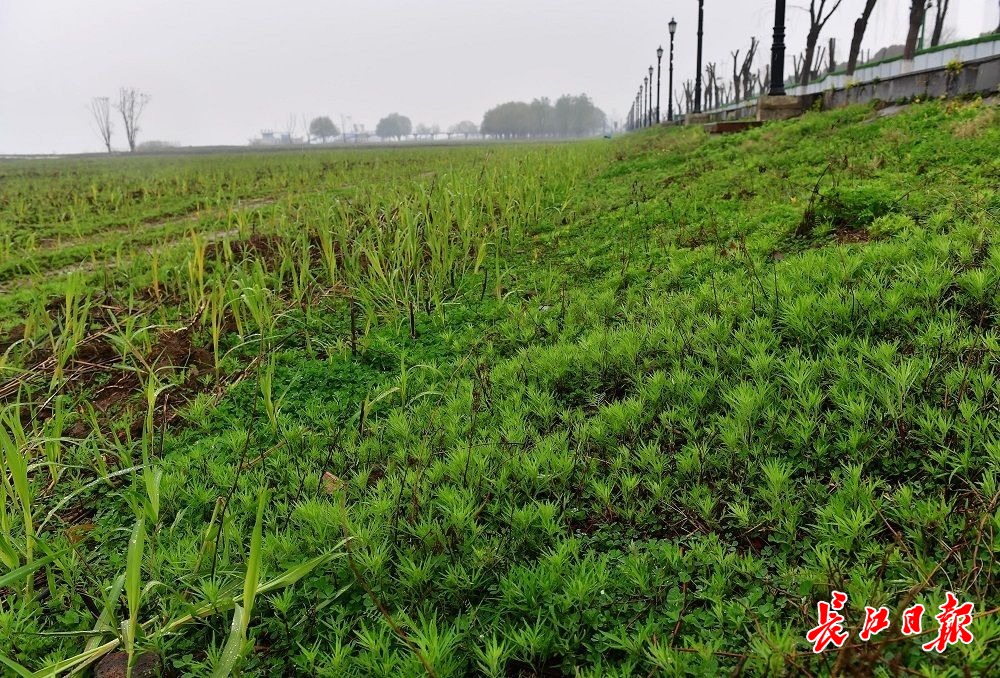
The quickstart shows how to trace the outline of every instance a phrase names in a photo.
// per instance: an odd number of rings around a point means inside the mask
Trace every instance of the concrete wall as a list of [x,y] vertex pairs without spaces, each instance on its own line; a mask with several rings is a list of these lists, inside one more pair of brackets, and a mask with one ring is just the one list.
[[887,101],[925,97],[958,96],[968,94],[994,92],[1000,85],[1000,55],[980,62],[963,64],[961,70],[949,70],[945,68],[900,74],[894,77],[866,82],[828,90],[823,92],[824,107],[834,107],[867,102],[877,99]]
[[[844,74],[830,74],[805,86],[786,88],[789,95],[800,95],[821,93],[832,89],[836,90],[849,88],[852,83],[869,83],[888,80],[915,74],[946,71],[950,63],[970,65],[976,62],[988,61],[1000,58],[1000,34],[989,39],[971,44],[958,43],[954,46],[947,46],[919,54],[911,61],[896,58],[858,69],[851,77]],[[983,89],[970,91],[987,91],[996,88],[1000,80],[995,80],[990,84]]]
[[755,118],[757,114],[758,102],[757,98],[753,98],[747,101],[698,113],[689,113],[684,115],[684,124],[702,124],[712,122],[739,120]]
[[[967,94],[996,92],[1000,86],[1000,34],[989,39],[971,44],[961,44],[919,54],[911,61],[893,59],[859,69],[850,78],[843,74],[831,74],[809,85],[787,88],[788,99],[796,98],[807,109],[816,97],[822,97],[824,109],[876,100],[891,101],[921,97],[962,96]],[[686,124],[699,124],[732,120],[761,119],[758,98],[718,108],[698,114],[688,114],[685,119]],[[789,117],[782,115],[767,118]]]

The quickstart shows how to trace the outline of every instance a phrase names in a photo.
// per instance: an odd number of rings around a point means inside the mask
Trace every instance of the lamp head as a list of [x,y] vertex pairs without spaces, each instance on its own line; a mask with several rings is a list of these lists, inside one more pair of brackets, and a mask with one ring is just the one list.
[[674,35],[676,31],[677,25],[677,21],[673,18],[672,18],[668,25],[670,35]]
[[662,59],[662,56],[664,52],[664,51],[661,45],[657,50],[657,56],[658,60]]

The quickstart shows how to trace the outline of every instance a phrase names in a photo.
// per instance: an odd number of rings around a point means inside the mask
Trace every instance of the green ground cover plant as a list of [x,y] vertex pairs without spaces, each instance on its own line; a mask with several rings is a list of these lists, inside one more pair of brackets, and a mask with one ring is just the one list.
[[[136,676],[158,668],[193,675],[447,676],[804,674],[987,675],[1000,667],[997,556],[1000,545],[1000,337],[997,333],[1000,125],[992,107],[976,102],[925,102],[886,118],[867,106],[815,114],[723,138],[693,128],[650,130],[609,141],[97,161],[0,163],[0,328],[0,640],[0,662],[11,675],[64,675],[117,661]],[[925,653],[946,590],[975,603],[974,642]],[[805,635],[834,590],[848,594],[845,647],[814,655]],[[893,626],[867,642],[858,639],[864,605],[889,607]],[[921,637],[900,633],[901,612],[916,602],[928,608]]]

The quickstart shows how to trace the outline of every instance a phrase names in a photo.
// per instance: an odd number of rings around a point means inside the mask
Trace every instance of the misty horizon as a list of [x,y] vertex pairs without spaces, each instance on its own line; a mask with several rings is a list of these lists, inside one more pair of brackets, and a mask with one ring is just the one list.
[[[358,125],[370,131],[388,113],[398,112],[417,124],[447,128],[466,119],[480,125],[487,110],[506,102],[587,94],[613,124],[622,121],[658,46],[669,47],[667,23],[673,16],[678,23],[675,47],[675,92],[693,75],[698,2],[636,1],[623,8],[589,0],[484,0],[474,3],[435,0],[416,7],[398,0],[372,0],[364,4],[299,0],[280,5],[262,0],[204,2],[153,0],[140,5],[122,0],[101,0],[85,5],[67,0],[34,3],[27,0],[6,0],[0,10],[0,58],[11,66],[0,78],[0,154],[92,152],[103,148],[87,109],[93,96],[116,97],[120,86],[133,86],[152,97],[142,120],[139,140],[192,145],[245,145],[264,129],[285,130],[293,117],[301,135],[305,121],[327,115],[343,130]],[[754,68],[764,68],[770,53],[774,0],[706,1],[704,61],[731,70],[731,52],[748,48],[751,35],[761,41]],[[945,32],[949,39],[970,38],[993,29],[999,20],[996,0],[953,1]],[[870,50],[902,42],[906,29],[907,0],[884,0],[876,7],[862,49]],[[845,0],[822,34],[820,44],[837,37],[839,61],[843,61],[862,0]],[[802,10],[789,4],[787,63],[803,48],[808,19]],[[127,149],[119,124],[114,141],[115,149]],[[663,106],[666,101],[666,56],[663,65]]]

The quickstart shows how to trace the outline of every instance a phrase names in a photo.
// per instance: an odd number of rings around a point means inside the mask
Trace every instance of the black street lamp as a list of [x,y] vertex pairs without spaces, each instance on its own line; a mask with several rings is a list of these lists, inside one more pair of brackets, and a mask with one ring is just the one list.
[[661,64],[664,51],[661,45],[657,50],[657,78],[656,101],[655,115],[657,125],[661,122],[660,112],[661,102]]
[[653,124],[654,116],[654,111],[652,101],[653,92],[652,89],[654,69],[651,64],[648,69],[649,76],[649,86],[648,95],[649,103],[648,118],[650,126]]
[[673,73],[674,51],[674,37],[677,26],[676,20],[672,18],[668,25],[670,37],[669,66],[668,91],[668,121],[672,122],[674,118],[673,115]]
[[643,126],[648,126],[648,117],[649,111],[646,99],[648,99],[646,95],[649,90],[649,80],[648,76],[644,76],[644,84],[642,89],[643,109]]
[[699,0],[698,30],[697,35],[697,50],[696,69],[695,92],[695,113],[701,113],[702,85],[702,58],[703,36],[703,20],[704,16],[703,7],[704,0]]
[[782,96],[786,94],[784,87],[785,35],[785,14],[786,4],[785,0],[776,0],[774,29],[771,59],[771,71],[769,95],[774,96]]

